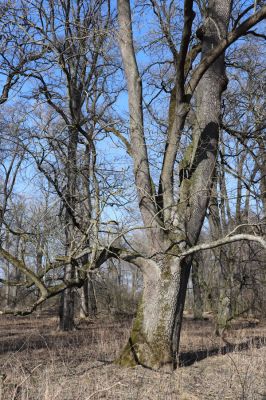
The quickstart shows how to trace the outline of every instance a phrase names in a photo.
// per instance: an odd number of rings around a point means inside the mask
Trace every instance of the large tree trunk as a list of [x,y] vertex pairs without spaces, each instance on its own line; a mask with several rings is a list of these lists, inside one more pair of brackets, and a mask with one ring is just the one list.
[[97,313],[97,304],[93,280],[89,273],[88,278],[80,290],[80,319],[84,319],[88,317],[96,317]]
[[[224,55],[221,55],[209,68],[200,80],[197,91],[196,123],[193,130],[193,137],[192,146],[187,149],[184,159],[187,170],[181,185],[180,192],[180,202],[178,206],[176,218],[178,225],[185,234],[187,246],[192,246],[197,243],[206,213],[215,176],[215,171],[219,138],[221,110],[221,98],[223,90],[226,88],[227,80],[225,72],[224,59]],[[231,9],[231,0],[224,1],[209,1],[201,36],[202,44],[202,57],[205,57],[220,41],[226,35],[228,22]],[[190,272],[184,272],[181,267],[181,277],[183,271],[183,278],[178,289],[178,299],[177,309],[183,311],[184,304],[178,304],[184,302],[185,298],[182,294],[187,285]],[[178,354],[180,333],[182,322],[182,314],[176,316],[176,333],[173,337],[174,353]],[[186,264],[189,265],[189,259]],[[186,267],[186,271],[190,268]]]
[[[197,90],[197,95],[196,122],[193,132],[193,143],[192,158],[190,162],[191,177],[186,184],[190,187],[185,194],[188,199],[189,206],[186,211],[188,215],[185,222],[189,241],[193,246],[197,241],[210,199],[212,188],[216,181],[215,171],[219,138],[221,111],[221,96],[227,85],[227,78],[225,72],[224,55],[221,55],[209,68],[205,73],[199,83]],[[208,4],[207,14],[206,14],[202,30],[201,28],[202,54],[203,57],[226,36],[227,29],[231,8],[231,0],[222,1],[212,0]],[[214,218],[213,223],[215,231],[221,231],[220,217],[217,222]]]
[[[200,81],[197,94],[197,106],[196,119],[198,124],[194,128],[192,145],[188,148],[180,167],[182,174],[179,202],[175,206],[173,191],[173,171],[178,143],[177,137],[181,134],[188,111],[187,99],[182,93],[182,85],[183,77],[181,69],[184,62],[183,56],[187,45],[193,19],[192,2],[187,0],[184,7],[185,23],[180,54],[176,56],[176,71],[177,75],[175,121],[169,128],[161,176],[161,184],[162,210],[168,210],[163,219],[158,221],[160,214],[154,211],[153,192],[150,186],[150,177],[143,126],[141,79],[137,67],[132,36],[130,6],[128,0],[118,0],[121,38],[121,49],[128,86],[132,146],[138,150],[134,154],[136,186],[138,190],[140,208],[151,246],[152,252],[157,253],[143,266],[144,278],[144,288],[143,295],[128,344],[120,358],[120,363],[126,365],[140,363],[152,368],[176,367],[178,363],[178,355],[183,312],[187,285],[190,273],[191,259],[181,260],[178,256],[183,250],[197,243],[208,205],[214,176],[219,138],[221,95],[226,86],[224,59],[223,54],[211,65]],[[231,6],[231,0],[210,1],[202,32],[202,58],[226,36]],[[165,229],[161,229],[163,222]]]
[[[70,331],[74,329],[75,328],[74,319],[74,293],[73,288],[68,288],[63,292],[62,292],[60,300],[59,313],[59,329],[63,331]],[[70,264],[65,267],[65,279],[73,279],[74,277],[74,273],[73,268]]]
[[130,337],[128,343],[118,361],[122,365],[134,365],[139,364],[153,368],[172,369],[172,365],[177,366],[176,352],[179,342],[182,316],[186,293],[186,286],[190,268],[184,264],[181,269],[180,260],[178,257],[164,257],[157,265],[153,265],[148,261],[144,268],[145,272],[143,276],[144,284],[142,299],[138,307],[137,315],[134,321]]

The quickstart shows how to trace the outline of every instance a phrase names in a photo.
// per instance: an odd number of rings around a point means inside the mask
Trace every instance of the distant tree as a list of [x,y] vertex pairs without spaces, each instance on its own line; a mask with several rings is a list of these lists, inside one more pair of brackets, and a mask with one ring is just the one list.
[[[21,75],[31,80],[34,88],[32,94],[35,100],[33,107],[39,107],[35,114],[40,123],[33,127],[26,150],[33,156],[39,170],[53,187],[62,204],[61,221],[65,235],[65,253],[66,259],[75,248],[75,244],[82,236],[84,245],[89,246],[91,235],[97,235],[97,227],[92,226],[93,233],[88,229],[93,214],[94,218],[98,219],[100,210],[96,200],[93,204],[94,208],[92,213],[92,199],[97,191],[97,179],[95,174],[96,156],[94,140],[99,130],[98,121],[104,116],[105,110],[115,100],[116,92],[110,95],[107,90],[109,75],[117,69],[111,58],[111,54],[107,55],[108,45],[107,41],[112,17],[110,7],[104,2],[78,2],[80,1],[46,2],[35,1],[30,4],[21,1],[22,8],[10,9],[10,17],[15,27],[29,31],[34,44],[41,42],[46,51],[38,65],[34,65],[31,70],[21,71]],[[66,288],[62,293],[60,311],[60,329],[71,331],[74,327],[74,293],[72,288]],[[65,281],[75,279],[76,263],[68,263],[65,267]],[[84,255],[83,263],[89,262]],[[46,104],[40,108],[39,103]],[[43,116],[47,112],[49,116]]]

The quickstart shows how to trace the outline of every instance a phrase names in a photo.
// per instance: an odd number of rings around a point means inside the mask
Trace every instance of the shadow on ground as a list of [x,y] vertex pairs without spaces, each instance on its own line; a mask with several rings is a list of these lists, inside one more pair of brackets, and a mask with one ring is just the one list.
[[251,349],[255,347],[260,348],[266,345],[266,337],[262,337],[256,336],[247,341],[236,344],[227,343],[225,346],[212,348],[212,349],[201,350],[188,352],[184,352],[180,353],[179,358],[179,366],[184,367],[190,366],[196,362],[200,361],[208,357],[219,355],[225,355],[225,354],[237,351],[238,352]]

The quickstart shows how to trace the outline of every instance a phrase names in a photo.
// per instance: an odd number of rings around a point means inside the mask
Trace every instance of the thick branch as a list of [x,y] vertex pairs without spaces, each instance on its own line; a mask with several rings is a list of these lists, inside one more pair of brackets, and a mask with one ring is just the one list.
[[[24,316],[28,315],[35,311],[38,306],[48,299],[57,295],[66,289],[72,287],[81,287],[84,283],[85,279],[87,279],[87,275],[84,271],[98,269],[105,262],[112,257],[126,261],[135,265],[144,273],[154,273],[156,268],[158,268],[156,264],[151,260],[144,258],[141,254],[120,248],[112,247],[101,249],[97,255],[97,259],[93,264],[89,263],[84,264],[81,269],[77,271],[77,276],[73,279],[66,280],[59,284],[46,289],[40,280],[34,273],[24,266],[23,262],[15,258],[11,254],[0,248],[0,255],[5,258],[24,273],[28,278],[34,282],[41,292],[41,296],[31,307],[21,310],[14,309],[8,310],[10,309],[1,310],[0,314],[10,314]],[[58,257],[57,259],[59,263],[69,263],[78,259],[91,252],[91,249],[84,249],[81,253],[72,258],[68,257]],[[24,285],[16,282],[11,282],[15,285]],[[3,283],[8,283],[10,282],[3,281]],[[27,283],[26,287],[29,287],[28,282]]]
[[181,42],[180,49],[177,66],[177,83],[180,99],[181,100],[183,99],[184,91],[185,67],[188,49],[191,37],[192,29],[192,24],[195,16],[195,12],[193,10],[193,0],[186,0],[184,6],[184,22]]
[[206,71],[213,62],[233,43],[242,36],[247,34],[248,30],[264,19],[265,19],[266,15],[266,6],[263,6],[260,10],[253,15],[247,19],[237,28],[229,33],[226,38],[222,40],[218,45],[205,56],[200,63],[193,73],[190,81],[187,87],[186,92],[189,96],[193,94],[201,78]]
[[124,67],[125,73],[127,80],[129,102],[130,122],[131,148],[134,149],[133,155],[135,180],[138,194],[140,210],[144,221],[146,225],[150,225],[152,220],[153,224],[158,226],[159,218],[154,217],[157,212],[153,196],[153,191],[151,181],[149,166],[147,150],[144,133],[142,101],[142,84],[138,69],[133,41],[131,15],[130,5],[129,0],[118,0],[118,7],[120,31],[119,34],[120,46]]
[[48,292],[47,289],[41,281],[32,270],[31,270],[27,267],[26,266],[23,261],[20,260],[15,257],[10,253],[1,247],[0,248],[0,255],[27,276],[27,278],[35,283],[36,287],[40,290],[42,297],[46,297]]
[[[164,210],[164,221],[166,222],[171,219],[173,200],[173,170],[181,134],[186,116],[189,110],[188,106],[184,102],[184,85],[186,72],[190,67],[186,67],[187,54],[191,36],[193,20],[195,16],[193,9],[193,1],[189,0],[186,0],[184,4],[184,19],[182,37],[180,47],[180,49],[176,63],[176,79],[175,86],[171,94],[169,110],[169,120],[168,137],[166,145],[159,187],[159,196],[158,198],[160,206]],[[192,54],[190,58],[194,58]]]

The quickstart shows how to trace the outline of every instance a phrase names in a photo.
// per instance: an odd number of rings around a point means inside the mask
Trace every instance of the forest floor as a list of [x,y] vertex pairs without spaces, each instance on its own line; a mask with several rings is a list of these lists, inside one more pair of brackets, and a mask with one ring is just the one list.
[[240,321],[228,332],[227,339],[229,345],[213,335],[213,326],[210,320],[193,321],[188,315],[185,319],[181,342],[181,353],[180,362],[182,366],[172,373],[157,372],[138,366],[134,368],[124,369],[112,363],[116,358],[126,342],[129,334],[130,321],[115,321],[111,319],[99,318],[93,321],[84,321],[79,324],[79,329],[71,333],[58,333],[57,328],[57,319],[48,315],[23,317],[0,316],[0,400],[76,400],[103,399],[134,400],[138,399],[165,400],[227,399],[238,400],[266,400],[266,322],[261,322],[256,326],[248,327],[245,321]]

